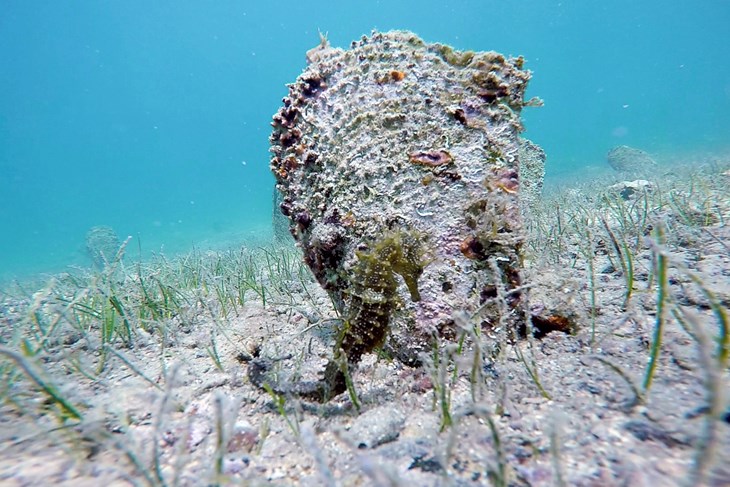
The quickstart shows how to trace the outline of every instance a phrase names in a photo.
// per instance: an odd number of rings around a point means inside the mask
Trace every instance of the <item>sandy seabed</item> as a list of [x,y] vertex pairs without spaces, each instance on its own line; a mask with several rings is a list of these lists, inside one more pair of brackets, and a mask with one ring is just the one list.
[[[619,177],[553,189],[529,215],[524,282],[530,284],[529,304],[561,311],[569,323],[539,330],[529,339],[495,328],[465,329],[461,347],[444,342],[416,369],[390,359],[389,349],[367,357],[352,374],[360,410],[346,392],[324,405],[260,390],[246,378],[252,355],[278,358],[276,372],[281,382],[314,379],[331,357],[338,318],[327,295],[300,265],[296,251],[284,246],[255,251],[238,250],[197,253],[175,259],[136,264],[121,262],[102,272],[60,274],[38,282],[9,286],[0,299],[0,482],[4,485],[312,485],[345,486],[557,485],[612,486],[730,485],[730,424],[727,325],[730,296],[730,158],[717,157],[695,163],[662,167],[651,175]],[[623,179],[649,181],[652,186],[631,194],[607,187]],[[647,369],[654,350],[656,367],[649,385]]]

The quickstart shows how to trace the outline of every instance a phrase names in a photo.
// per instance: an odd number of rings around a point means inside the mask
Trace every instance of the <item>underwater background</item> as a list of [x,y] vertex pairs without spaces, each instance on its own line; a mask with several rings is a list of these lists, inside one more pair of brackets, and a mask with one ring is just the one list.
[[516,1],[465,0],[272,2],[206,1],[76,0],[72,2],[4,0],[0,4],[0,281],[91,263],[85,251],[85,237],[91,226],[111,226],[122,239],[133,236],[126,253],[132,258],[247,242],[265,242],[271,235],[273,177],[269,173],[268,139],[271,119],[287,90],[305,65],[305,52],[319,43],[319,31],[326,33],[333,47],[344,47],[372,30],[411,29],[428,42],[442,42],[464,50],[495,50],[508,55],[524,55],[533,76],[528,95],[542,97],[546,106],[523,110],[527,137],[547,150],[547,179],[556,183],[604,166],[606,151],[622,143],[646,150],[660,161],[688,154],[730,150],[730,0]]

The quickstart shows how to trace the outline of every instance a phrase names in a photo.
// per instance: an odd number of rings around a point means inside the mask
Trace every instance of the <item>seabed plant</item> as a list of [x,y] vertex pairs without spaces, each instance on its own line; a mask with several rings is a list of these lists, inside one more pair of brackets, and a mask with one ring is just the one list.
[[[289,246],[211,251],[197,249],[176,258],[160,254],[147,261],[128,258],[129,239],[94,269],[76,269],[51,277],[45,284],[11,283],[3,287],[0,338],[0,405],[3,415],[28,426],[28,433],[5,441],[0,453],[42,438],[64,447],[71,457],[85,458],[102,449],[126,459],[124,474],[147,486],[184,484],[185,468],[193,456],[209,466],[204,483],[217,485],[232,481],[228,446],[235,436],[236,408],[244,401],[268,400],[270,407],[256,428],[250,455],[261,455],[273,434],[285,434],[311,451],[323,480],[334,486],[336,476],[309,420],[325,423],[331,415],[364,412],[378,404],[358,370],[347,369],[347,391],[337,401],[350,407],[305,407],[289,396],[272,391],[253,397],[230,397],[244,376],[239,361],[251,360],[266,343],[253,343],[236,330],[254,308],[284,321],[308,317],[293,343],[326,336],[338,322],[297,252]],[[705,251],[694,243],[704,239],[727,251],[729,246],[719,229],[725,229],[730,208],[720,167],[667,176],[628,200],[602,183],[549,196],[531,214],[525,260],[536,268],[568,268],[585,281],[580,294],[585,313],[577,328],[587,358],[628,386],[633,397],[624,405],[628,415],[641,405],[650,412],[668,366],[666,340],[669,333],[684,333],[696,350],[698,376],[704,388],[704,405],[696,413],[703,418],[685,480],[687,486],[705,484],[722,456],[720,429],[728,414],[726,393],[730,343],[727,294],[717,290],[697,266]],[[483,305],[501,310],[496,321],[485,327],[481,308],[471,313],[455,310],[456,339],[435,341],[431,353],[422,357],[425,373],[430,379],[433,408],[445,447],[438,463],[442,476],[457,475],[447,466],[457,452],[465,421],[478,420],[493,455],[481,472],[494,485],[512,485],[517,477],[514,458],[510,453],[516,438],[505,433],[509,383],[498,373],[512,363],[518,364],[526,387],[547,403],[564,401],[560,390],[546,381],[540,340],[530,317],[530,280],[517,289],[501,289]],[[212,387],[211,444],[192,453],[185,446],[194,433],[191,424],[177,418],[188,410],[179,388],[185,380],[179,360],[181,343],[190,335],[200,336],[194,347],[221,381]],[[606,324],[604,316],[612,309],[623,323],[650,323],[648,330],[635,332],[645,341],[646,366],[640,375],[600,349],[604,338],[629,339]],[[120,376],[134,378],[150,399],[150,414],[142,419],[97,409],[96,399],[79,393],[80,389],[111,397]],[[556,485],[570,485],[564,433],[557,423],[549,429],[545,446]],[[522,293],[524,333],[510,326],[514,311],[506,304],[511,295]],[[166,448],[175,427],[184,430],[174,448]],[[608,300],[605,282],[623,287]],[[693,307],[686,302],[690,288],[700,304]],[[297,368],[311,358],[303,351],[297,355]],[[275,324],[262,324],[271,337]],[[145,423],[153,433],[144,437]]]

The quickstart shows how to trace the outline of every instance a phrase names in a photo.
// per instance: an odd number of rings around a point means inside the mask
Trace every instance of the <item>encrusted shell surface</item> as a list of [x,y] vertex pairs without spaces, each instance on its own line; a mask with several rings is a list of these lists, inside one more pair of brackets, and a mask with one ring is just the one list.
[[[453,311],[474,311],[495,294],[496,285],[511,289],[519,284],[520,249],[523,237],[519,200],[520,114],[530,73],[522,68],[523,58],[509,58],[494,52],[461,52],[440,44],[427,44],[411,32],[397,31],[363,37],[346,50],[332,48],[324,41],[306,54],[310,64],[291,86],[273,122],[271,167],[282,195],[281,212],[290,220],[290,230],[304,254],[304,259],[323,287],[327,289],[346,321],[359,319],[362,303],[386,302],[390,345],[402,360],[415,360],[419,352],[428,349],[434,336],[454,336]],[[400,253],[410,256],[417,293],[397,269],[377,271],[397,286],[395,294],[378,295],[382,286],[361,282],[365,264],[385,238],[399,242],[404,234],[412,245]],[[497,317],[484,317],[485,327]]]

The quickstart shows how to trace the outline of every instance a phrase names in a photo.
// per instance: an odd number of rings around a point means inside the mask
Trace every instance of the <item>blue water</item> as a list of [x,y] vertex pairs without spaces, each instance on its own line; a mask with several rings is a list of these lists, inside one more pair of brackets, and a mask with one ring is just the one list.
[[111,225],[121,237],[134,236],[130,247],[148,252],[181,252],[194,246],[247,238],[270,230],[272,178],[268,170],[269,122],[287,88],[304,66],[304,52],[318,43],[318,30],[327,33],[333,45],[343,47],[373,29],[412,29],[427,41],[449,43],[460,49],[491,50],[525,56],[534,76],[529,93],[545,99],[545,107],[525,110],[526,134],[548,152],[548,176],[565,178],[589,166],[603,165],[606,150],[621,143],[662,154],[730,149],[730,0],[505,1],[410,1],[195,1],[87,0],[61,1],[3,0],[0,4],[0,279],[62,269],[69,264],[85,264],[84,235],[94,225]]

